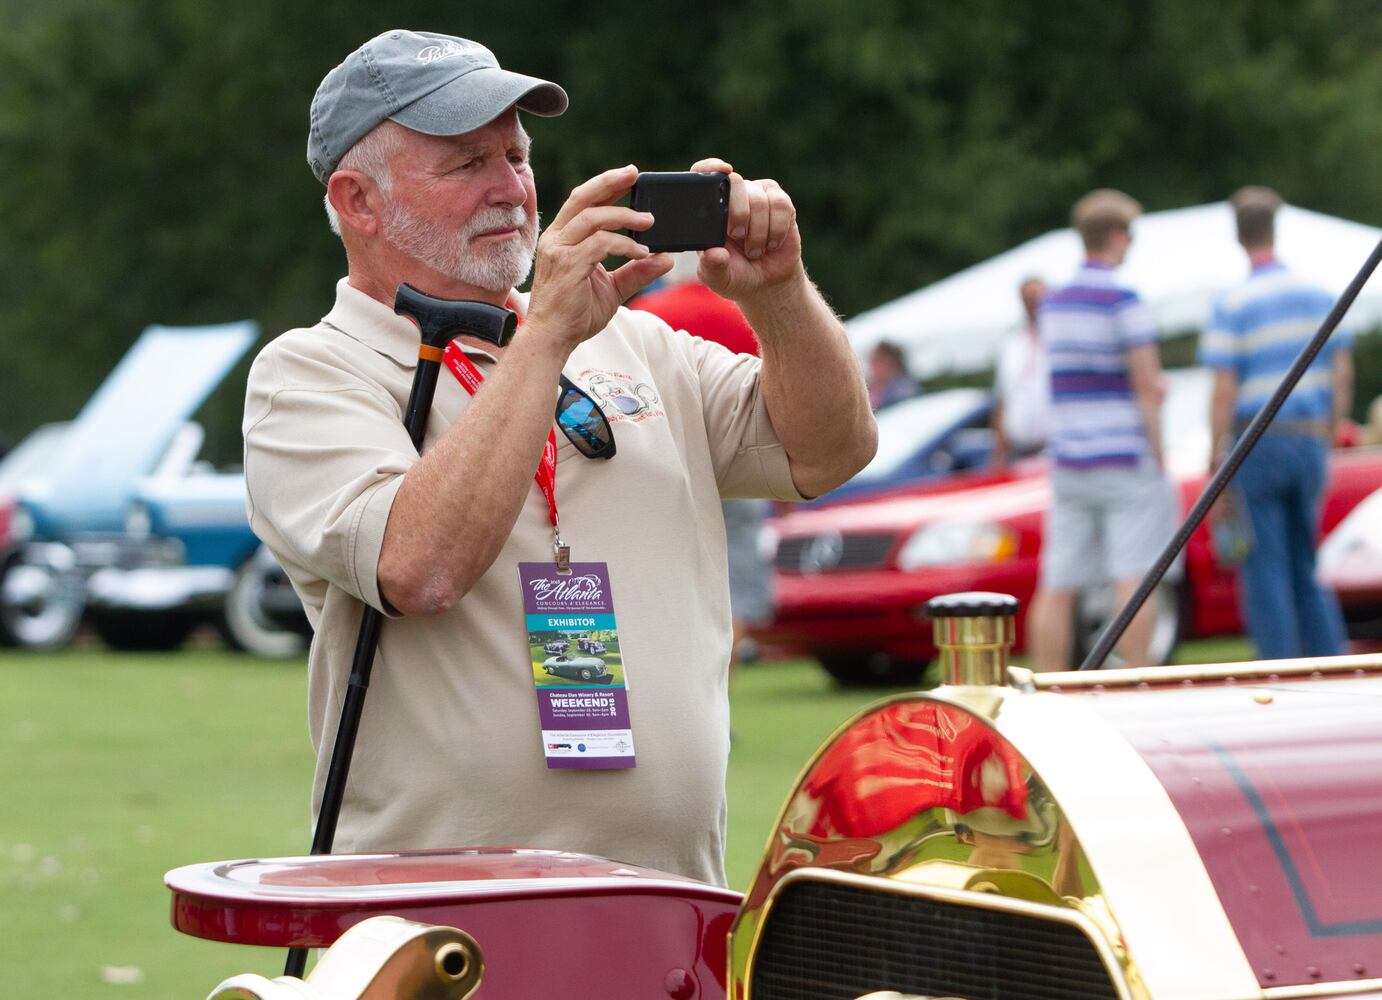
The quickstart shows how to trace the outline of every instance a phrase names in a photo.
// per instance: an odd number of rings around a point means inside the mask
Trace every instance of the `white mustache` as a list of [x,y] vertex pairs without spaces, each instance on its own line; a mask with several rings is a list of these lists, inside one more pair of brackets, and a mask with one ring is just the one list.
[[513,228],[523,231],[529,227],[530,221],[526,213],[520,205],[512,208],[495,207],[478,212],[468,220],[461,233],[462,238],[467,240],[485,232],[509,228]]

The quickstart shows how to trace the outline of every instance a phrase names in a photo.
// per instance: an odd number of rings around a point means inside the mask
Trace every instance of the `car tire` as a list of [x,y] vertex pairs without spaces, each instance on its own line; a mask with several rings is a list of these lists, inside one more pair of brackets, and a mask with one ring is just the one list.
[[[32,650],[52,650],[64,647],[71,641],[81,622],[85,607],[84,587],[79,576],[60,572],[48,566],[23,562],[16,553],[5,563],[0,579],[0,643]],[[23,595],[22,600],[14,601],[16,587]]]
[[[1160,665],[1170,663],[1184,630],[1188,601],[1187,590],[1181,585],[1163,580],[1148,599],[1155,603],[1156,617],[1149,653],[1149,664]],[[1081,592],[1076,601],[1073,634],[1071,668],[1075,668],[1088,656],[1106,625],[1120,609],[1114,606],[1114,593],[1111,584]],[[1116,652],[1111,652],[1102,669],[1110,669],[1122,666]]]
[[196,616],[175,612],[101,609],[93,608],[88,615],[92,628],[107,646],[119,651],[171,651],[181,646],[198,622]]
[[589,668],[582,668],[577,671],[578,678],[583,681],[588,682],[594,679],[594,671]]
[[229,644],[237,650],[263,657],[282,658],[297,656],[306,649],[308,640],[296,630],[285,628],[270,620],[263,611],[261,600],[270,573],[275,571],[277,565],[263,558],[250,557],[238,570],[235,581],[227,595],[217,622],[218,629]]
[[920,684],[929,662],[899,658],[886,653],[876,651],[872,652],[827,653],[817,654],[823,670],[841,687],[852,688],[916,686]]

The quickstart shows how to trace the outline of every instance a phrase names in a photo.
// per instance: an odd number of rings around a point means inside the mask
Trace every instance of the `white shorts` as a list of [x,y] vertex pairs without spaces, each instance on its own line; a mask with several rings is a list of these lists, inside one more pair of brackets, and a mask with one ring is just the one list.
[[[1045,516],[1040,561],[1040,584],[1047,589],[1078,590],[1095,584],[1139,579],[1150,569],[1174,534],[1181,514],[1176,489],[1163,472],[1151,466],[1135,468],[1055,469],[1051,472],[1052,502]],[[1168,578],[1179,577],[1179,559],[1168,574]]]

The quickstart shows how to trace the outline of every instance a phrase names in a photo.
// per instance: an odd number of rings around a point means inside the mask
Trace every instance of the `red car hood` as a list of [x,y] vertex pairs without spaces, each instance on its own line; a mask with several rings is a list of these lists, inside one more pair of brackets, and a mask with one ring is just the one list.
[[814,509],[798,509],[779,518],[775,525],[780,537],[810,536],[833,530],[851,534],[893,532],[915,528],[921,524],[950,519],[1005,521],[1022,515],[1043,511],[1049,504],[1050,488],[1045,466],[1037,463],[1018,474],[962,490],[947,489],[921,490]]

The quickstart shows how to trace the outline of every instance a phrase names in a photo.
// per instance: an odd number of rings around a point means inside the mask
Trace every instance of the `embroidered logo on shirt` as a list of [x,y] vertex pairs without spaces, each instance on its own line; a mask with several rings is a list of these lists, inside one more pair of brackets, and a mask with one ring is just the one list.
[[619,372],[596,369],[585,369],[580,374],[580,380],[585,383],[587,392],[597,401],[611,423],[626,421],[638,423],[651,418],[665,417],[667,413],[662,408],[659,394],[650,381]]

